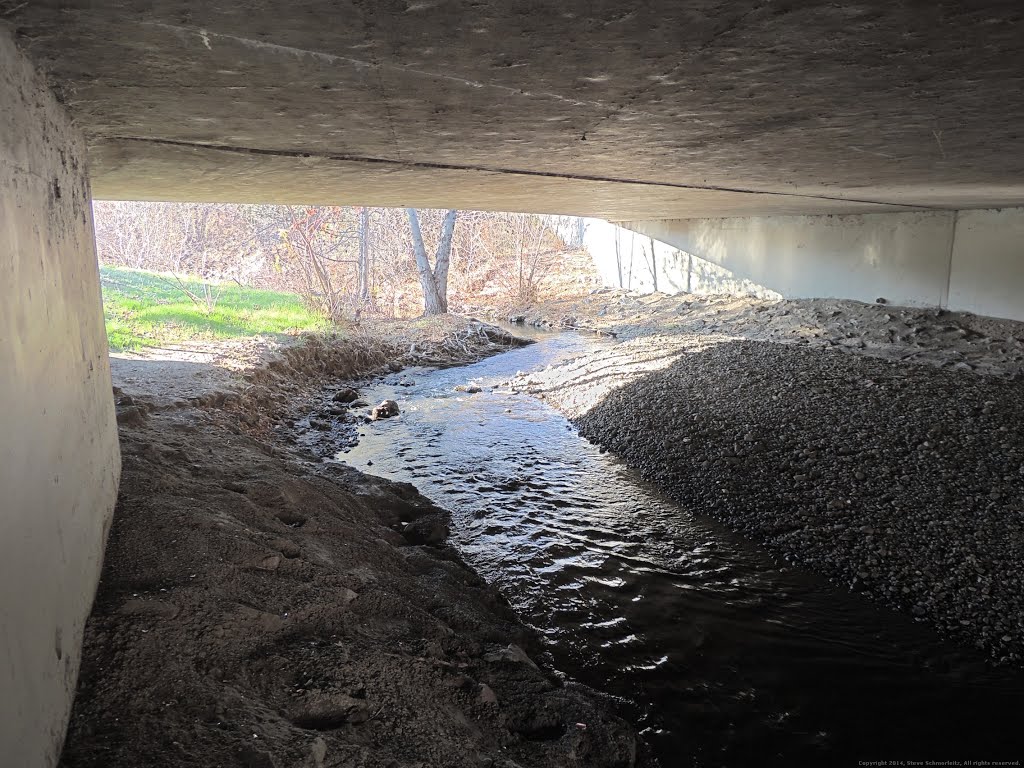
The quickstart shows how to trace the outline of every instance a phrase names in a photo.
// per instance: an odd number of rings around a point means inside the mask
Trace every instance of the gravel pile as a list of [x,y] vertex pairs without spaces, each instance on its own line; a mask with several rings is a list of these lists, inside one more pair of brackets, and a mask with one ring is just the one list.
[[[944,633],[983,649],[998,663],[1020,663],[1024,649],[1024,391],[1021,383],[962,371],[757,341],[725,340],[683,352],[679,340],[641,339],[517,382],[574,415],[582,435],[621,456],[687,507],[705,513],[762,542],[776,556],[811,568],[878,601],[932,623]],[[642,357],[648,362],[623,374],[628,360]]]

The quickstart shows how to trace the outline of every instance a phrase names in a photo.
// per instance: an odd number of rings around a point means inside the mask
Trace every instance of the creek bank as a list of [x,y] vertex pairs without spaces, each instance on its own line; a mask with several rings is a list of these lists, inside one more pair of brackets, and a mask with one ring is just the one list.
[[[114,383],[134,397],[141,396],[154,405],[205,408],[228,429],[261,438],[295,445],[297,436],[311,430],[326,432],[340,427],[342,445],[356,441],[359,425],[372,416],[371,404],[359,397],[358,387],[393,376],[412,382],[402,371],[412,367],[445,367],[463,365],[530,343],[488,323],[452,314],[406,321],[376,319],[372,329],[357,326],[335,335],[308,334],[286,341],[258,338],[220,342],[200,342],[111,356]],[[329,402],[321,402],[326,392]]]
[[[143,361],[114,367],[123,460],[121,489],[94,609],[86,628],[80,680],[61,765],[72,766],[239,766],[250,768],[489,766],[493,768],[650,765],[636,731],[616,716],[609,698],[564,680],[544,665],[544,652],[536,635],[519,621],[505,599],[468,568],[447,542],[448,514],[406,484],[389,482],[342,466],[305,463],[279,441],[268,441],[289,411],[273,384],[286,382],[285,397],[344,375],[346,379],[383,369],[394,360],[360,348],[335,349],[316,343],[284,355],[287,364],[224,381],[192,359],[161,390],[159,377],[142,375]],[[502,346],[492,338],[469,345],[460,337],[461,354],[478,356]],[[148,382],[140,395],[125,378]],[[217,390],[195,391],[214,379]],[[257,421],[241,418],[260,408]],[[366,366],[345,369],[353,358]],[[252,391],[266,386],[273,398]]]
[[644,337],[709,334],[834,350],[840,353],[926,364],[1012,379],[1024,377],[1024,323],[936,309],[914,308],[837,299],[776,300],[751,297],[646,294],[603,288],[582,296],[547,301],[527,307],[480,308],[480,315],[503,320],[512,319],[529,326],[598,332],[625,341]]
[[[994,662],[1019,665],[1024,655],[1024,508],[1024,391],[1019,383],[999,376],[980,376],[964,367],[910,364],[860,350],[859,354],[746,339],[718,333],[655,333],[513,380],[511,386],[542,397],[572,418],[583,436],[620,456],[682,504],[710,516],[764,544],[776,557],[807,567],[874,600],[928,622],[944,634],[985,651]],[[1021,325],[999,322],[1012,339],[1024,338]],[[988,370],[1005,363],[1000,354],[977,366]]]
[[[265,437],[276,431],[284,436],[293,435],[298,421],[323,429],[338,422],[356,424],[372,413],[358,395],[359,387],[373,380],[392,375],[399,380],[412,381],[402,370],[415,367],[442,367],[464,365],[494,354],[529,343],[500,328],[468,318],[447,315],[406,322],[389,321],[372,331],[352,332],[341,338],[308,336],[299,343],[280,348],[262,364],[244,372],[244,380],[227,402],[214,403],[229,413],[237,414],[248,433]],[[313,407],[324,392],[340,398],[328,406]],[[215,391],[206,397],[219,397]]]

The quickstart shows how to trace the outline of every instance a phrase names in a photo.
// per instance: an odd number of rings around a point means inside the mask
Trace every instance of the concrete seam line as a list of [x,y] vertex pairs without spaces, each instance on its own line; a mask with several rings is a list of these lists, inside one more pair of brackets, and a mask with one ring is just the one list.
[[98,140],[133,142],[243,154],[302,159],[320,159],[333,161],[398,166],[416,169],[471,171],[495,174],[641,186],[781,197],[874,205],[910,211],[925,210],[949,210],[946,208],[914,203],[900,203],[793,192],[767,191],[711,185],[700,185],[671,182],[643,180],[507,168],[405,160],[377,157],[326,153],[322,154],[291,150],[265,149],[131,136],[116,135],[94,137]]
[[955,251],[958,226],[959,210],[953,211],[950,238],[950,243],[946,268],[944,289],[940,298],[939,308],[948,308],[950,295],[953,260]]

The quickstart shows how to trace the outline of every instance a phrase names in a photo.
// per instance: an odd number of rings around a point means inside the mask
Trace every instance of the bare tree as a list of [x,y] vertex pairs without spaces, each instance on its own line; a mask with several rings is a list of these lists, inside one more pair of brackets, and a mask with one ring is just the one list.
[[498,215],[491,214],[491,240],[496,248],[489,254],[492,267],[492,279],[501,284],[506,295],[519,304],[531,303],[536,300],[540,284],[558,257],[565,249],[565,243],[557,233],[550,220],[540,216],[525,214],[506,213]]
[[413,248],[424,297],[424,315],[444,314],[448,311],[447,286],[451,249],[457,210],[448,210],[444,217],[441,227],[441,234],[435,254],[434,265],[432,269],[424,245],[417,209],[407,208],[406,212],[409,220],[413,243]]
[[357,263],[358,259],[341,257],[338,252],[344,252],[354,233],[347,227],[342,215],[346,210],[338,207],[313,207],[301,208],[286,205],[291,227],[282,231],[283,242],[301,271],[303,282],[300,292],[307,302],[334,323],[340,323],[344,317],[346,296],[343,284],[338,286],[339,278],[337,265]]
[[[224,281],[300,294],[310,307],[330,318],[341,319],[368,313],[407,317],[423,314],[425,298],[431,295],[432,311],[476,311],[481,305],[511,302],[520,305],[539,299],[545,291],[574,290],[580,282],[574,271],[572,284],[561,285],[565,265],[575,258],[568,243],[574,236],[571,219],[511,213],[458,212],[457,217],[445,210],[421,209],[415,213],[422,255],[429,254],[425,274],[420,272],[416,246],[405,209],[304,206],[99,202],[95,203],[97,244],[102,263],[167,272],[166,278],[206,312],[213,313]],[[628,259],[624,243],[618,243],[624,283]],[[441,242],[440,261],[434,254],[447,227],[451,231],[450,243]],[[424,291],[423,274],[429,275],[434,287]]]
[[359,219],[358,228],[359,242],[358,265],[358,297],[361,304],[368,304],[370,300],[370,290],[371,282],[369,248],[369,208],[364,206],[359,209]]

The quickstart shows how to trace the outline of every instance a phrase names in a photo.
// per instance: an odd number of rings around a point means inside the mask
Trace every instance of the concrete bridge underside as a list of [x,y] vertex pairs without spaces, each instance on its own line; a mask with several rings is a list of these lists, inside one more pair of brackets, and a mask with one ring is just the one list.
[[932,3],[664,0],[638,4],[568,0],[564,2],[442,2],[437,0],[201,2],[2,0],[0,13],[88,138],[94,193],[100,198],[333,202],[529,210],[597,216],[617,220],[1024,205],[1024,56],[1020,5],[1014,2]]
[[940,3],[658,0],[632,7],[613,2],[444,2],[439,0],[179,2],[128,0],[0,0],[0,321],[0,399],[0,658],[0,747],[12,766],[54,766],[58,757],[75,684],[82,628],[91,604],[117,487],[119,462],[92,233],[90,198],[436,206],[576,214],[612,219],[787,295],[833,295],[954,306],[1023,319],[1024,242],[1024,15],[1017,2]]

